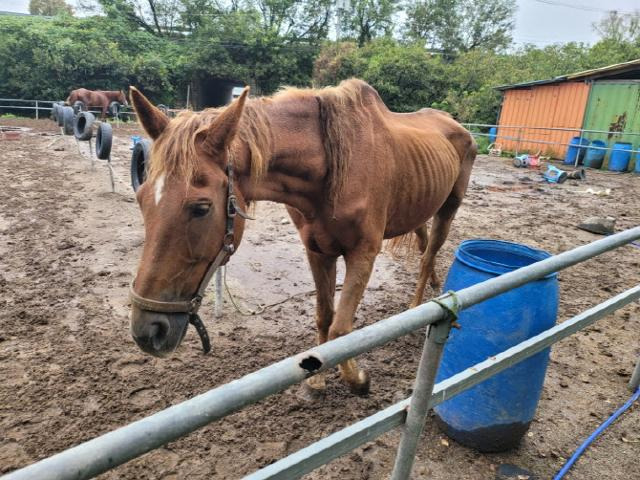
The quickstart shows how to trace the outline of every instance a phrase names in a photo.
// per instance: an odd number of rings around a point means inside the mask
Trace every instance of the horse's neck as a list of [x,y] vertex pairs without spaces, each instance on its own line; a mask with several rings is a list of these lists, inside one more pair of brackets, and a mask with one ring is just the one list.
[[285,204],[296,208],[308,216],[314,216],[317,210],[316,202],[323,197],[324,183],[327,172],[327,164],[321,134],[318,107],[315,98],[297,98],[274,102],[266,106],[273,141],[272,152],[266,152],[265,158],[269,160],[266,174],[256,182],[244,182],[249,187],[246,196],[248,200],[267,200]]

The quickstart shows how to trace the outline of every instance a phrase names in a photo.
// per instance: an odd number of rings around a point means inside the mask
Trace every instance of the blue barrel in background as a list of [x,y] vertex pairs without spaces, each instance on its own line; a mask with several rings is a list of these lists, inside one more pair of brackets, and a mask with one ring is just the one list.
[[[639,175],[640,175],[640,154],[639,152],[636,156],[634,172],[634,174]],[[638,148],[640,151],[640,146]]]
[[628,167],[631,157],[632,144],[624,142],[616,142],[613,146],[611,154],[609,159],[608,170],[613,171],[623,172],[627,171]]
[[567,164],[576,165],[576,157],[579,165],[581,163],[586,151],[585,147],[589,144],[589,140],[587,138],[576,136],[569,141],[570,145],[567,150],[563,164]]
[[489,143],[495,143],[495,142],[497,138],[497,127],[492,127],[489,129],[489,133],[488,140],[489,138]]
[[[602,167],[605,155],[607,151],[600,148],[606,148],[607,146],[606,142],[599,140],[595,140],[591,142],[590,146],[587,151],[584,160],[584,167],[594,168],[598,169]],[[598,149],[591,147],[599,147]]]
[[[541,352],[435,407],[437,424],[452,438],[462,444],[484,452],[502,451],[515,447],[527,430],[534,416],[541,393],[549,357],[549,348]],[[554,326],[558,307],[558,289],[557,274],[552,274],[542,279],[522,286],[462,311],[458,319],[461,329],[453,330],[446,344],[436,381],[441,381]],[[444,290],[459,290],[549,257],[549,253],[516,243],[494,240],[469,240],[463,242],[455,253],[455,260],[449,271]]]

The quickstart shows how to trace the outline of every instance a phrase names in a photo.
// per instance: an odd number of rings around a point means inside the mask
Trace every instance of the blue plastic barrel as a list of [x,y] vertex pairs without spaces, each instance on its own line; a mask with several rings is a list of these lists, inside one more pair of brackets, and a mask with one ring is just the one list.
[[[597,169],[601,168],[603,163],[606,152],[606,150],[602,149],[607,147],[606,141],[598,140],[593,140],[591,144],[586,153],[584,160],[584,166]],[[593,147],[600,147],[598,148],[591,148]]]
[[579,165],[581,163],[586,151],[585,147],[589,144],[589,140],[587,138],[576,136],[569,141],[570,145],[567,150],[563,164],[567,164],[576,165],[576,157]]
[[497,136],[497,128],[495,127],[491,127],[489,130],[489,135],[488,140],[489,138],[489,143],[495,143]]
[[[640,154],[639,152],[636,156],[634,172],[634,174],[639,175],[640,175]],[[638,148],[640,151],[640,146]]]
[[[549,357],[549,348],[533,356],[435,407],[436,421],[449,436],[461,444],[486,452],[502,451],[515,447],[527,430],[533,418],[541,393]],[[558,285],[556,273],[522,286],[462,311],[458,320],[461,328],[453,330],[446,344],[436,381],[444,380],[555,325],[558,306]],[[494,240],[469,240],[463,242],[457,250],[444,287],[445,291],[464,288],[549,257],[549,253],[516,243]]]
[[631,157],[632,144],[624,142],[616,142],[613,146],[611,154],[609,160],[608,169],[611,171],[616,171],[623,172],[627,170]]

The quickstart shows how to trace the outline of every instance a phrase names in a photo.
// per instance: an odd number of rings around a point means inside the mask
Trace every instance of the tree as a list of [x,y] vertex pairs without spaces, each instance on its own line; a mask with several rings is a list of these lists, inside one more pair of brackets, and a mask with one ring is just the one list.
[[62,0],[30,0],[29,7],[29,11],[31,15],[52,16],[63,14],[73,15],[73,8]]
[[260,12],[263,28],[267,31],[276,33],[281,36],[297,39],[306,39],[317,40],[326,38],[330,22],[333,0],[253,0],[248,4]]
[[393,16],[398,9],[398,1],[394,0],[343,0],[338,7],[338,24],[341,35],[346,37],[353,38],[357,41],[358,45],[362,46],[376,37],[383,35],[390,36],[393,30]]
[[429,107],[442,98],[449,85],[447,66],[439,56],[433,56],[417,45],[405,46],[388,37],[374,40],[358,50],[353,43],[327,44],[317,58],[314,70],[314,83],[320,86],[324,84],[335,84],[344,79],[355,76],[363,79],[377,89],[382,99],[390,109],[398,112],[415,111],[425,107]]
[[97,0],[107,16],[115,20],[125,19],[136,27],[141,28],[152,34],[160,36],[170,36],[181,29],[181,24],[180,17],[183,10],[183,4],[181,0]]
[[422,0],[410,6],[407,12],[407,36],[409,40],[423,42],[428,48],[442,51],[449,56],[475,49],[496,50],[502,50],[509,46],[512,40],[511,35],[514,25],[514,18],[516,6],[515,0]]
[[605,17],[598,22],[593,23],[593,28],[600,36],[602,40],[609,40],[618,43],[628,42],[635,43],[640,43],[640,9],[630,14],[621,14],[614,10],[607,13]]

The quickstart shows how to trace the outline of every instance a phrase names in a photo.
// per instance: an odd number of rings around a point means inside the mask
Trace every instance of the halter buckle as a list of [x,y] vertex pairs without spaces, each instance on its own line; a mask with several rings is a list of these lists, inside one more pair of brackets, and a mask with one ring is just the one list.
[[235,194],[229,194],[227,200],[227,216],[230,218],[234,218],[236,215],[238,208],[237,210],[236,198]]
[[194,314],[197,312],[200,307],[202,303],[203,297],[199,295],[195,295],[191,300],[190,302],[191,306],[190,311],[187,313]]

